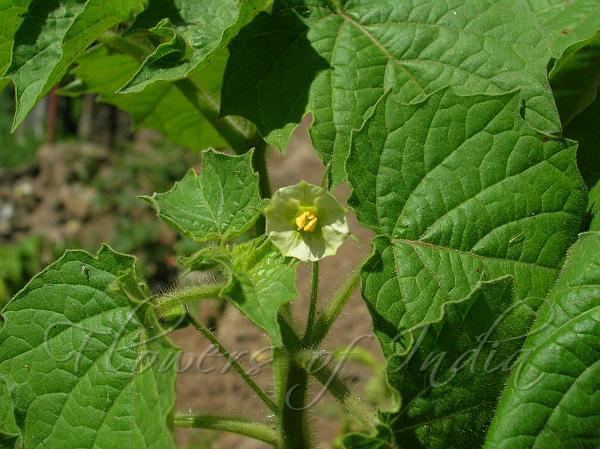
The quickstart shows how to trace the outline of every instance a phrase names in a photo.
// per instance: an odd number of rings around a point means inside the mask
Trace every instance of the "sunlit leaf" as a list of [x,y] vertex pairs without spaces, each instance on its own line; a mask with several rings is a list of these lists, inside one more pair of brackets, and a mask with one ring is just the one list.
[[13,128],[17,127],[40,99],[52,89],[67,72],[71,63],[92,43],[104,32],[114,26],[130,19],[144,8],[144,0],[126,0],[110,2],[103,0],[33,0],[14,38],[11,63],[6,72],[5,76],[14,82],[17,102]]
[[[495,296],[480,286],[493,284],[492,290],[499,288],[494,281],[510,277],[513,287],[502,295],[501,304],[494,305],[495,312],[480,317],[484,323],[510,302],[536,310],[554,282],[566,250],[577,236],[585,203],[585,190],[576,166],[575,143],[535,131],[520,117],[520,94],[459,96],[450,89],[438,92],[419,104],[403,105],[392,95],[384,95],[362,128],[354,134],[347,168],[353,192],[349,201],[360,221],[382,235],[376,239],[374,255],[363,269],[363,293],[373,315],[374,329],[387,357],[410,350],[415,343],[410,332],[438,322],[459,338],[446,351],[461,351],[470,348],[474,334],[463,342],[460,332],[471,332],[455,317],[449,321],[447,313],[453,304],[466,304],[467,299],[483,295],[488,298],[475,301],[496,301]],[[422,402],[412,403],[418,410],[406,405],[407,416],[399,417],[394,430],[413,443],[411,447],[460,447],[458,442],[472,433],[475,440],[480,441],[502,385],[493,377],[493,387],[485,395],[480,387],[461,392],[461,384],[483,385],[492,381],[477,371],[461,380],[438,406],[436,391],[428,391]],[[475,403],[481,396],[482,406],[464,411],[464,404]],[[457,312],[464,306],[456,305],[457,317],[465,317],[467,312]],[[527,323],[520,315],[515,322]],[[397,383],[407,389],[407,381]],[[440,340],[432,348],[447,342]],[[501,380],[506,372],[496,375]],[[427,424],[435,419],[436,426]]]
[[386,90],[391,89],[403,102],[418,101],[444,86],[456,86],[463,93],[500,93],[522,88],[526,118],[540,130],[557,131],[560,125],[546,76],[549,57],[546,35],[531,12],[514,0],[401,2],[396,0],[376,0],[333,2],[322,0],[277,0],[273,15],[261,14],[233,40],[223,88],[223,113],[241,115],[251,120],[271,143],[284,147],[291,132],[305,112],[312,112],[314,119],[311,135],[316,149],[325,163],[332,163],[334,185],[345,179],[344,163],[348,153],[352,129],[360,127],[367,113]]
[[531,333],[526,342],[522,359],[508,383],[499,405],[497,415],[490,429],[485,449],[527,449],[531,448],[562,449],[572,448],[589,449],[597,448],[600,440],[600,232],[582,234],[580,239],[571,249],[564,267],[558,280],[539,312]]
[[168,418],[173,407],[177,350],[167,342],[148,309],[146,299],[147,290],[144,284],[135,285],[133,290],[122,286],[126,279],[135,279],[134,257],[118,254],[104,245],[95,258],[82,251],[70,251],[33,278],[1,312],[5,322],[0,334],[0,375],[6,382],[14,407],[14,415],[22,436],[23,446],[28,449],[61,449],[72,447],[95,449],[116,447],[148,449],[175,448],[168,423]]
[[194,70],[202,68],[211,63],[215,56],[225,47],[232,37],[260,11],[266,6],[268,0],[150,0],[148,7],[137,19],[132,27],[132,31],[149,29],[161,38],[162,42],[146,59],[135,74],[124,88],[124,92],[137,92],[142,90],[148,85],[157,81],[173,81],[187,77]]
[[192,169],[166,193],[156,193],[150,197],[143,197],[156,211],[160,217],[179,231],[199,242],[211,240],[225,241],[240,235],[251,227],[262,212],[262,201],[259,193],[258,176],[252,169],[252,151],[240,156],[230,156],[207,150],[203,155],[202,171],[198,176]]

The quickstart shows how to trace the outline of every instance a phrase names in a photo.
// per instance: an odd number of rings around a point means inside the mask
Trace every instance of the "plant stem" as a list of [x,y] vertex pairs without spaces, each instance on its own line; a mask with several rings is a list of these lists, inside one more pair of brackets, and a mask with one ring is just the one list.
[[188,304],[206,299],[214,299],[219,298],[224,285],[222,284],[208,284],[206,285],[184,288],[165,295],[156,299],[154,305],[157,318],[161,321],[168,322],[176,319],[185,313],[184,305]]
[[271,192],[270,181],[269,179],[266,155],[268,144],[256,133],[253,146],[254,146],[253,165],[259,176],[259,184],[261,196],[263,198],[271,198]]
[[[254,142],[256,133],[251,133],[244,129],[240,124],[240,119],[235,120],[230,117],[219,117],[220,107],[217,101],[188,78],[184,78],[173,83],[199,112],[221,135],[237,154],[242,154],[248,151]],[[99,40],[109,47],[131,56],[142,62],[147,56],[152,49],[148,49],[131,40],[124,38],[116,33],[108,31],[100,36]]]
[[[260,194],[263,199],[271,198],[271,190],[267,164],[266,154],[268,145],[260,136],[257,132],[254,141],[254,149],[252,165],[259,176],[259,184]],[[265,216],[261,214],[258,219],[255,226],[257,236],[265,234],[266,228],[266,223]]]
[[310,434],[306,414],[306,399],[307,393],[308,375],[305,369],[300,366],[293,358],[289,362],[282,399],[283,399],[281,417],[281,428],[283,445],[285,449],[306,449],[310,448]]
[[314,327],[317,309],[318,294],[319,284],[319,261],[312,262],[311,279],[311,290],[309,310],[307,320],[305,333],[303,339],[303,344],[310,342],[314,331]]
[[281,448],[282,446],[280,438],[276,430],[263,423],[253,422],[242,419],[208,415],[199,415],[183,414],[175,416],[174,420],[174,424],[179,427],[198,428],[209,429],[234,433],[252,438],[269,444],[277,448]]
[[219,117],[219,105],[214,98],[203,91],[192,81],[188,77],[174,82],[175,85],[190,102],[219,133],[237,154],[242,154],[248,151],[252,145],[252,136],[247,135],[230,117]]
[[315,324],[311,336],[310,340],[305,342],[306,346],[317,347],[327,335],[331,328],[350,298],[351,295],[360,284],[360,271],[364,261],[363,261],[353,270],[335,294],[330,302]]
[[[373,429],[377,421],[376,415],[370,408],[354,395],[345,382],[339,375],[342,366],[341,364],[332,369],[321,356],[315,357],[315,351],[303,351],[300,339],[287,321],[280,317],[280,325],[285,347],[292,358],[287,362],[290,366],[294,365],[305,373],[315,377],[333,397],[337,399],[348,412],[363,424],[367,430]],[[286,388],[289,392],[290,386],[301,384],[302,378],[291,379],[294,383],[290,383],[288,375]],[[289,419],[298,418],[298,414],[288,414]],[[282,423],[282,433],[290,432]],[[320,369],[313,369],[317,361]],[[306,430],[305,421],[299,421],[303,426]],[[282,421],[286,410],[282,408]],[[291,404],[297,406],[297,401]],[[285,434],[282,440],[286,441]]]
[[191,324],[210,341],[228,361],[231,365],[248,385],[273,413],[279,414],[279,408],[275,403],[265,392],[251,377],[239,363],[220,342],[208,328],[207,328],[190,314],[187,314]]
[[[329,360],[324,360],[322,355],[317,354],[313,351],[301,351],[296,354],[296,362],[301,366],[303,370],[316,378],[327,390],[330,394],[340,402],[347,411],[366,427],[367,430],[373,430],[377,422],[377,417],[374,411],[353,394],[339,374],[343,364],[339,364],[332,369],[329,365]],[[315,365],[319,369],[312,369]]]

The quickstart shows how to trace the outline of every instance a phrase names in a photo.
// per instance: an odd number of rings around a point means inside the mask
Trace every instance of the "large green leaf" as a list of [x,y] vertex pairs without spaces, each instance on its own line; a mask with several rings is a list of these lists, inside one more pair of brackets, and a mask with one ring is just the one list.
[[14,417],[13,402],[5,382],[1,376],[0,378],[0,449],[13,449],[20,433]]
[[[389,94],[383,97],[361,129],[354,134],[347,169],[353,192],[349,201],[361,222],[381,234],[374,242],[375,253],[363,269],[363,293],[373,317],[374,329],[387,357],[408,351],[414,344],[411,332],[437,322],[460,330],[463,325],[443,317],[452,304],[465,304],[475,296],[488,295],[486,301],[495,301],[494,296],[480,286],[507,276],[513,278],[514,304],[526,303],[533,311],[539,306],[555,279],[566,250],[576,238],[585,204],[585,189],[576,166],[575,143],[535,131],[521,118],[519,94],[461,96],[446,88],[419,104],[405,105]],[[429,391],[418,409],[407,413],[415,418],[407,424],[408,416],[399,419],[395,430],[416,441],[412,447],[460,447],[457,438],[466,437],[472,432],[480,438],[493,406],[494,395],[500,394],[495,382],[484,402],[486,409],[463,410],[463,405],[483,395],[482,388],[474,389],[471,397],[462,393],[448,396],[442,407],[436,407],[434,391]],[[432,419],[440,420],[435,432],[427,433]],[[492,382],[476,373],[469,382]],[[452,350],[462,351],[460,338]],[[442,432],[443,424],[451,426],[452,432]]]
[[600,231],[600,96],[588,108],[574,118],[565,129],[565,135],[570,138],[575,140],[579,143],[578,150],[578,165],[584,179],[589,189],[588,202],[588,211],[591,215],[590,230]]
[[[0,78],[4,73],[10,63],[15,32],[17,31],[23,20],[23,16],[32,0],[0,0],[0,23],[3,25],[0,28]],[[2,86],[2,81],[0,81],[0,86]]]
[[23,446],[28,449],[101,448],[175,448],[167,421],[173,406],[177,351],[165,339],[162,332],[149,312],[144,296],[148,293],[143,283],[131,282],[135,277],[134,257],[118,254],[104,245],[96,257],[82,251],[69,251],[30,281],[1,312],[5,322],[0,334],[0,375],[6,382],[14,407],[14,416],[22,434]]
[[187,77],[193,70],[201,68],[210,63],[216,54],[227,45],[231,38],[261,10],[266,6],[268,0],[150,0],[148,8],[139,15],[131,31],[151,29],[163,42],[146,59],[139,69],[124,88],[124,92],[137,92],[142,90],[148,85],[156,81],[173,81]]
[[109,2],[102,0],[33,0],[14,38],[11,63],[5,75],[14,82],[17,103],[13,129],[17,127],[41,97],[50,91],[63,77],[74,60],[105,31],[118,24],[129,20],[144,7],[144,0],[128,0]]
[[525,0],[529,7],[539,20],[549,31],[552,39],[552,55],[557,58],[570,46],[591,37],[600,32],[600,2],[596,0]]
[[151,204],[161,218],[173,226],[180,232],[199,242],[210,240],[225,241],[242,234],[257,220],[262,210],[262,201],[259,194],[258,175],[252,170],[252,150],[241,156],[230,156],[207,150],[203,155],[203,164],[201,174],[197,175],[192,169],[166,193],[155,193],[152,197],[142,197]]
[[396,439],[403,447],[418,448],[480,448],[484,440],[487,427],[493,416],[498,398],[503,388],[511,366],[516,358],[535,313],[524,303],[514,305],[512,283],[508,277],[489,283],[482,283],[464,302],[448,304],[440,321],[425,326],[414,331],[415,343],[406,354],[397,355],[388,360],[388,374],[390,381],[402,394],[402,406],[399,412],[386,417],[394,429]]
[[553,449],[596,449],[600,443],[600,232],[583,234],[578,242],[571,249],[559,279],[541,308],[524,348],[524,353],[502,396],[496,417],[493,421],[485,447],[491,449],[509,448],[514,449],[536,448]]
[[[222,112],[241,115],[253,121],[270,142],[283,147],[295,125],[304,112],[313,112],[314,122],[311,133],[314,145],[325,163],[332,162],[334,184],[345,179],[344,162],[348,153],[351,129],[360,127],[366,114],[387,89],[392,89],[405,102],[418,101],[444,86],[455,86],[465,93],[499,93],[521,88],[526,106],[526,116],[538,129],[557,131],[560,125],[546,76],[546,67],[549,59],[546,35],[531,12],[514,0],[472,1],[458,0],[444,1],[350,0],[335,2],[320,0],[279,0],[275,2],[273,17],[261,14],[233,40],[224,82]],[[330,67],[321,72],[325,61]]]
[[551,74],[551,84],[563,126],[567,126],[574,118],[588,107],[596,99],[598,88],[600,84],[600,36],[587,42],[584,46],[577,46],[565,52],[558,62],[556,67]]
[[259,238],[248,242],[234,246],[230,251],[210,249],[202,251],[183,262],[188,268],[193,269],[199,265],[203,266],[207,263],[217,263],[224,269],[227,279],[226,285],[223,289],[222,295],[227,298],[249,319],[268,334],[276,347],[280,347],[282,343],[282,337],[278,322],[278,313],[281,306],[295,299],[298,295],[296,284],[296,274],[297,260],[283,257],[278,249],[271,244],[269,240]]
[[[139,62],[133,57],[125,54],[111,53],[104,47],[100,47],[80,58],[73,72],[77,79],[60,92],[69,95],[79,95],[87,93],[99,94],[99,101],[114,105],[123,110],[129,112],[137,128],[151,128],[159,131],[166,137],[176,143],[197,150],[209,147],[222,147],[226,145],[222,137],[174,84],[169,82],[156,82],[141,92],[125,94],[116,94],[117,90],[126,83],[139,66]],[[212,64],[205,70],[192,74],[191,79],[200,92],[213,100],[215,104],[219,104],[219,92],[227,54],[222,53],[216,56]]]

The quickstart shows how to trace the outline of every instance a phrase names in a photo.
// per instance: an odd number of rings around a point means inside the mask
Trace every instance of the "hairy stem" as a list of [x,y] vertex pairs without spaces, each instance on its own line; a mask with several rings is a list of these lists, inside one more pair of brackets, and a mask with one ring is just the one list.
[[315,377],[331,395],[339,401],[347,411],[351,415],[357,419],[368,430],[373,430],[377,422],[377,417],[375,412],[352,393],[344,380],[339,376],[339,372],[342,368],[343,362],[338,364],[333,368],[329,365],[330,360],[324,358],[324,356],[313,351],[301,351],[296,354],[296,362],[309,374]]
[[306,449],[310,448],[310,435],[306,413],[307,409],[306,404],[308,377],[307,372],[292,359],[289,363],[285,380],[285,387],[284,391],[281,416],[281,427],[282,439],[285,449]]
[[357,265],[357,266],[350,274],[339,289],[334,295],[332,299],[315,324],[310,340],[305,342],[305,346],[317,347],[327,335],[356,288],[360,285],[360,271],[364,261]]
[[237,434],[252,438],[269,444],[277,448],[282,448],[281,440],[276,430],[266,424],[248,421],[243,419],[208,415],[202,415],[183,414],[175,416],[174,421],[175,426],[181,427],[209,429],[228,432]]
[[318,296],[319,282],[319,261],[312,262],[311,281],[311,290],[309,310],[306,324],[306,328],[303,339],[303,344],[310,342],[313,334],[314,328],[317,309]]
[[208,328],[207,328],[190,314],[188,314],[188,318],[193,326],[209,340],[228,361],[231,365],[248,385],[273,413],[279,414],[279,408],[275,403],[258,384],[257,385],[248,373],[220,342]]
[[219,298],[221,292],[224,287],[224,284],[208,284],[206,285],[184,288],[162,296],[156,299],[154,307],[157,318],[161,321],[168,322],[176,319],[183,314],[185,314],[185,305],[207,299],[214,299]]
[[[301,340],[286,319],[280,317],[280,325],[285,347],[291,357],[288,363],[295,366],[321,383],[326,391],[341,403],[343,407],[367,429],[374,429],[377,419],[375,412],[354,395],[344,380],[339,374],[343,364],[340,364],[333,368],[329,364],[330,360],[326,360],[319,352],[303,350]],[[321,399],[319,394],[311,403],[304,405],[309,408]],[[303,379],[292,379],[297,384]],[[290,385],[285,386],[289,392]],[[291,404],[297,406],[296,402]]]

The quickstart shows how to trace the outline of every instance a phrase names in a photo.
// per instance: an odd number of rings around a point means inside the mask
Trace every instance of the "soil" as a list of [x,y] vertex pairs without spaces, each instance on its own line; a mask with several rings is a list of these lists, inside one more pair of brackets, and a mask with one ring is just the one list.
[[[177,332],[172,338],[182,349],[182,367],[187,369],[177,377],[177,410],[195,413],[225,414],[263,421],[270,413],[232,369],[224,373],[225,360],[218,356],[206,357],[209,346],[194,330],[189,328]],[[306,130],[306,125],[296,131],[284,156],[274,151],[269,154],[269,168],[272,190],[296,183],[303,179],[316,185],[320,182],[323,172],[323,165],[312,148]],[[240,355],[242,364],[248,368],[269,359],[268,342],[263,333],[247,321],[234,307],[228,306],[216,322],[216,334],[229,350]],[[324,259],[321,263],[321,283],[319,293],[322,305],[332,295],[347,276],[370,252],[369,242],[373,234],[358,225],[353,215],[350,219],[351,230],[355,238],[347,241],[335,257]],[[353,295],[342,315],[325,341],[324,349],[331,351],[351,345],[354,341],[381,360],[380,351],[371,334],[371,318],[358,290]],[[320,385],[312,385],[312,395],[322,397],[310,410],[310,418],[318,432],[314,439],[321,442],[319,448],[330,448],[346,423],[343,410],[334,400],[320,392]],[[247,449],[262,449],[269,446],[233,435],[208,431],[180,429],[177,433],[178,442],[182,448]],[[298,287],[302,296],[293,303],[294,316],[304,319],[307,315],[310,284],[310,269],[308,264],[301,264],[298,275]],[[353,384],[353,390],[360,396],[372,374],[371,368],[348,361],[341,372]],[[268,365],[263,367],[255,378],[265,389],[270,384],[271,371]],[[215,315],[215,305],[203,305],[199,313],[205,317]],[[334,192],[339,199],[345,200],[349,193],[348,187],[343,186]]]
[[[153,266],[152,272],[144,274],[155,279],[153,289],[161,289],[175,280],[174,253],[175,233],[160,223],[146,205],[134,198],[138,194],[164,190],[159,181],[168,185],[183,175],[184,170],[198,160],[195,154],[160,153],[160,160],[152,162],[148,149],[153,145],[152,139],[141,138],[125,157],[135,159],[136,168],[126,172],[117,164],[124,163],[102,145],[76,143],[44,146],[38,151],[36,162],[20,170],[0,171],[0,243],[13,243],[27,236],[38,235],[55,246],[42,257],[42,265],[56,257],[56,247],[83,247],[92,251],[102,241],[109,242],[117,250],[135,253],[135,245],[143,250],[139,266]],[[195,330],[189,328],[175,332],[172,339],[182,348],[181,371],[177,383],[177,412],[223,414],[264,421],[269,419],[269,412],[237,375]],[[267,390],[271,379],[270,350],[266,336],[241,316],[235,307],[204,302],[199,309],[199,317],[214,327],[219,338],[231,352],[238,355],[242,364],[249,368],[259,365],[255,379]],[[303,180],[319,184],[324,168],[309,141],[305,122],[295,133],[284,155],[271,150],[268,161],[272,190]],[[319,296],[323,305],[346,277],[370,252],[371,233],[358,225],[351,215],[350,224],[354,237],[346,242],[335,257],[322,260]],[[371,334],[371,320],[359,292],[355,292],[324,344],[326,350],[334,351],[356,342],[380,360],[380,352]],[[315,439],[322,442],[319,447],[330,448],[342,429],[349,425],[340,406],[326,394],[322,394],[320,385],[312,385],[312,396],[320,399],[310,408],[310,418],[318,429]],[[179,447],[189,449],[257,449],[267,447],[249,439],[214,431],[179,429],[177,435]],[[366,384],[373,375],[371,368],[355,363],[347,363],[342,371],[358,395],[363,395]],[[298,285],[301,295],[293,304],[294,315],[304,320],[307,314],[310,271],[308,264],[301,264],[298,275]],[[172,167],[167,176],[161,168],[160,180],[148,179],[148,168],[136,161],[145,161],[151,166]],[[135,238],[123,241],[123,225],[116,226],[117,217],[124,217]],[[350,191],[343,186],[334,192],[339,199],[345,200]],[[114,202],[102,203],[102,198],[108,198]],[[142,227],[148,235],[140,237]],[[98,185],[106,189],[100,195]]]

